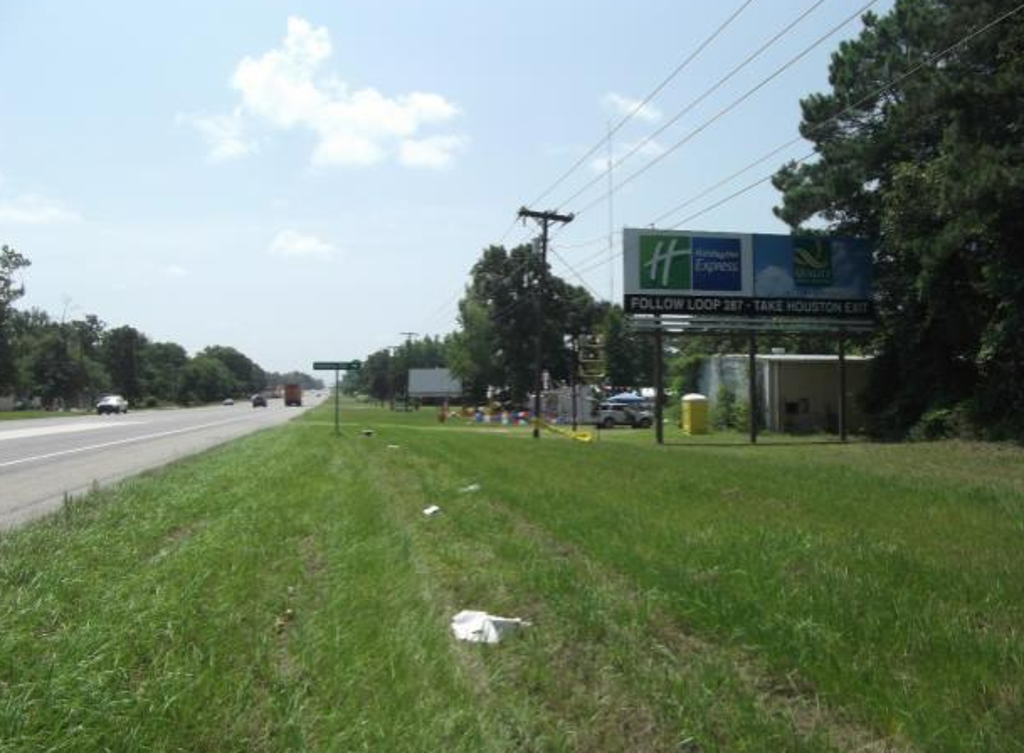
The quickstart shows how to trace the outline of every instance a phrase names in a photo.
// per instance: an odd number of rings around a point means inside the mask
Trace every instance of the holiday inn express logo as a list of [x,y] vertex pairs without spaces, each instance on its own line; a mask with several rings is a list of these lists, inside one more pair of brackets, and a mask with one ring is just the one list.
[[793,280],[798,285],[831,286],[833,281],[831,242],[827,239],[809,237],[793,238]]
[[697,291],[741,291],[742,285],[740,240],[736,238],[662,234],[658,235],[639,235],[639,275],[641,288],[651,290]]
[[685,236],[640,236],[641,287],[653,289],[691,289],[691,239]]

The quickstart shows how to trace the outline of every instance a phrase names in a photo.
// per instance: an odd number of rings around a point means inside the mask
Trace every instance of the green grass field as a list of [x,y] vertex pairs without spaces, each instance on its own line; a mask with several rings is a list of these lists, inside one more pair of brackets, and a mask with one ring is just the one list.
[[[776,442],[754,447],[722,441],[654,446],[651,434],[616,429],[590,445],[548,435],[534,443],[527,430],[437,423],[432,411],[404,414],[345,404],[342,437],[333,436],[333,408],[327,404],[285,427],[269,430],[67,506],[61,514],[0,538],[0,750],[377,751],[1003,751],[1024,749],[1024,451],[1002,446],[956,443],[893,445]],[[527,618],[534,626],[497,647],[458,643],[450,637],[449,618],[464,607]],[[443,507],[440,517],[420,514],[429,503]]]

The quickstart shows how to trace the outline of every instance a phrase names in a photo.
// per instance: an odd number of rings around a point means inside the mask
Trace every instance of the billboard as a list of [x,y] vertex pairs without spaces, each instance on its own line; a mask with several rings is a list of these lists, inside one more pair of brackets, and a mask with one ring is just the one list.
[[462,385],[461,380],[451,374],[450,370],[445,368],[431,368],[427,369],[413,368],[408,370],[408,393],[410,398],[434,398],[459,397],[462,393]]
[[856,238],[629,229],[624,230],[624,309],[627,314],[698,316],[869,320],[873,318],[871,279],[873,243]]

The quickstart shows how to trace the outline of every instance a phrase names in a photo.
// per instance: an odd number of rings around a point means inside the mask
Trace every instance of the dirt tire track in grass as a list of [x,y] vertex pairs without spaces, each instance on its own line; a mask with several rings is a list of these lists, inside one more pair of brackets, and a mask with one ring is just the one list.
[[533,538],[554,557],[572,557],[582,571],[600,578],[614,594],[610,600],[626,605],[636,614],[645,616],[642,636],[622,636],[623,640],[633,639],[654,647],[671,661],[682,665],[692,656],[722,656],[733,666],[746,689],[771,716],[791,720],[794,728],[809,739],[824,738],[830,746],[842,751],[854,750],[866,753],[913,753],[916,749],[906,741],[882,737],[833,710],[805,683],[775,676],[762,663],[734,648],[717,644],[694,633],[676,619],[669,617],[670,609],[657,592],[639,590],[619,574],[610,572],[593,561],[578,548],[560,540],[504,503],[493,499],[488,502],[512,521],[517,535]]
[[[818,698],[792,693],[750,658],[687,633],[671,620],[655,595],[639,593],[616,574],[609,574],[575,548],[559,540],[486,493],[460,501],[453,491],[463,481],[451,475],[451,469],[439,468],[409,454],[379,457],[375,481],[382,490],[403,488],[402,511],[395,510],[396,523],[409,529],[420,544],[421,572],[436,584],[431,586],[432,598],[444,600],[449,614],[469,604],[456,602],[481,589],[466,585],[465,568],[486,560],[497,570],[503,565],[494,548],[507,547],[507,540],[528,541],[537,562],[546,560],[566,585],[601,601],[595,635],[579,643],[528,636],[522,642],[545,656],[550,672],[547,678],[530,677],[529,656],[518,665],[492,661],[476,651],[457,651],[479,690],[493,688],[496,669],[533,685],[549,683],[543,697],[566,699],[560,708],[533,708],[553,725],[585,719],[567,738],[571,750],[700,750],[703,736],[708,749],[729,749],[729,719],[703,718],[703,735],[678,732],[682,714],[667,715],[663,707],[667,687],[696,672],[710,676],[728,670],[731,700],[743,695],[769,726],[784,727],[808,749],[863,750],[874,753],[911,749],[905,744],[883,739],[822,706]],[[560,631],[574,632],[557,606],[528,595],[528,590],[506,582],[505,573],[490,590],[490,602],[515,601],[541,632],[561,622]],[[423,520],[418,510],[447,496],[446,516],[486,515],[499,523],[497,529],[471,539],[468,531],[449,520]],[[728,704],[710,704],[709,710],[721,712]],[[528,691],[518,702],[530,707]],[[626,656],[612,656],[626,646]],[[639,677],[634,671],[637,666],[645,667]],[[499,701],[492,691],[491,705]],[[519,646],[501,650],[514,653]]]

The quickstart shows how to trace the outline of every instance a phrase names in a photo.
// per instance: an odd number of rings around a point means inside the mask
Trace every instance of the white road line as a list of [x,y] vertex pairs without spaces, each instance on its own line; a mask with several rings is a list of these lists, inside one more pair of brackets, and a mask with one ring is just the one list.
[[247,420],[245,419],[234,418],[210,423],[191,426],[173,430],[124,439],[40,455],[0,463],[0,469],[16,465],[99,449],[153,439],[161,438],[212,427]]
[[84,422],[79,419],[73,424],[63,424],[58,426],[23,428],[25,429],[0,430],[0,441],[37,437],[102,429],[128,425],[137,425],[145,422],[137,421],[101,422]]

